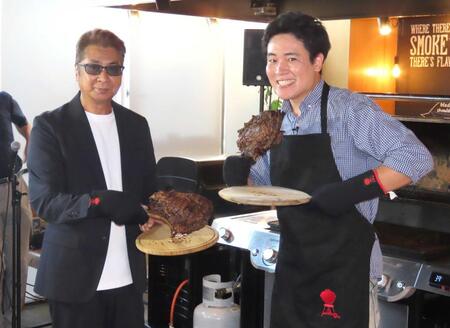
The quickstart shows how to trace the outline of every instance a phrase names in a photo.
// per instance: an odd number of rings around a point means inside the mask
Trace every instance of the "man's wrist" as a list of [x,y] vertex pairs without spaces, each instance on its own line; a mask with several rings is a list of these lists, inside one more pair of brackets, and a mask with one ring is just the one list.
[[375,169],[372,170],[377,183],[378,183],[378,185],[383,193],[386,194],[389,192],[382,183],[379,177],[378,171]]

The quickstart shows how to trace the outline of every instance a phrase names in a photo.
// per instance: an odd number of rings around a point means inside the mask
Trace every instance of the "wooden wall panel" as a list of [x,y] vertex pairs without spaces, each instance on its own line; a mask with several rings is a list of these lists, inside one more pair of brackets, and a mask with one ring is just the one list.
[[[393,27],[391,34],[385,36],[379,35],[377,18],[369,18],[365,19],[355,19],[351,20],[350,35],[349,60],[349,89],[359,92],[395,93],[395,85],[396,81],[392,74],[392,68],[394,64],[397,48],[397,35],[396,20],[391,20]],[[393,114],[395,111],[394,101],[376,101],[385,111]]]

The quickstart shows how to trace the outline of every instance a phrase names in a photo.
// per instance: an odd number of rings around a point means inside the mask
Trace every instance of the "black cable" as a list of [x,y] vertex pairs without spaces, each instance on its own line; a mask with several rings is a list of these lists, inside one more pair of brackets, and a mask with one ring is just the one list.
[[6,255],[4,254],[6,235],[6,230],[8,218],[9,206],[10,202],[11,184],[8,178],[7,184],[6,201],[6,205],[4,219],[2,223],[3,224],[2,239],[2,243],[0,251],[1,261],[0,277],[1,281],[0,280],[1,287],[5,296],[0,300],[1,304],[1,311],[4,316],[5,313],[4,303],[3,300],[7,296],[11,304],[11,296],[6,287],[6,276],[5,272],[6,262]]
[[[46,298],[39,296],[35,294],[33,294],[25,290],[25,294],[29,295],[27,297],[32,299],[39,300],[46,300]],[[27,286],[34,287],[34,284],[26,283]]]
[[[8,180],[7,196],[5,220],[3,223],[3,236],[1,252],[2,260],[7,259],[4,253],[6,241],[5,241],[9,210],[9,202],[11,199],[12,209],[12,219],[11,217],[12,228],[12,296],[6,285],[6,274],[1,274],[4,278],[2,283],[4,298],[10,301],[12,309],[12,323],[14,328],[21,326],[20,316],[21,316],[22,295],[20,292],[21,286],[20,288],[22,270],[21,265],[20,238],[21,228],[21,216],[20,199],[24,194],[20,192],[19,184],[21,183],[19,179],[22,174],[27,172],[27,170],[23,170],[13,174],[12,178]],[[1,302],[2,312],[5,313],[5,303],[2,298]],[[4,266],[2,272],[5,273],[7,269]]]
[[42,301],[46,300],[45,298],[37,296],[36,295],[26,291],[25,290],[26,298],[28,298],[32,300],[38,301]]

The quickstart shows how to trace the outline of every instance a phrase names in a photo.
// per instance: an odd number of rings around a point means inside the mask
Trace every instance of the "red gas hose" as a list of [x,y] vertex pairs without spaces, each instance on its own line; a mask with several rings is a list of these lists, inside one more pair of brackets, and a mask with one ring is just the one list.
[[175,292],[172,301],[170,311],[170,317],[169,328],[173,328],[174,314],[174,312],[176,301],[181,290],[188,282],[188,280],[186,279],[180,283]]

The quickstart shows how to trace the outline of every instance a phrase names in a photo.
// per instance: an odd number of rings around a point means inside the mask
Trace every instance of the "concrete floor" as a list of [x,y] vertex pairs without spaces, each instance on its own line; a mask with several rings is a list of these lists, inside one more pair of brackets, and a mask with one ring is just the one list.
[[26,328],[52,327],[51,325],[51,321],[47,302],[40,301],[40,302],[27,303],[24,307],[21,314],[21,327]]
[[[21,328],[31,328],[52,327],[49,311],[48,303],[38,295],[34,293],[33,288],[37,269],[37,262],[39,258],[39,254],[31,251],[32,259],[28,268],[28,273],[26,290],[25,301],[25,305],[21,313]],[[147,320],[147,293],[144,293],[143,298],[144,302],[145,320]]]
[[21,313],[21,327],[26,328],[30,328],[51,327],[51,319],[50,317],[48,303],[33,291],[34,284],[37,270],[37,266],[39,257],[39,253],[34,251],[30,251],[30,263],[28,267],[28,272],[26,288],[25,301],[25,305]]
[[[31,328],[52,327],[51,322],[48,305],[47,301],[39,301],[37,302],[32,302],[26,303],[21,313],[21,328]],[[144,301],[145,319],[147,319],[147,295],[148,294],[144,293]]]

